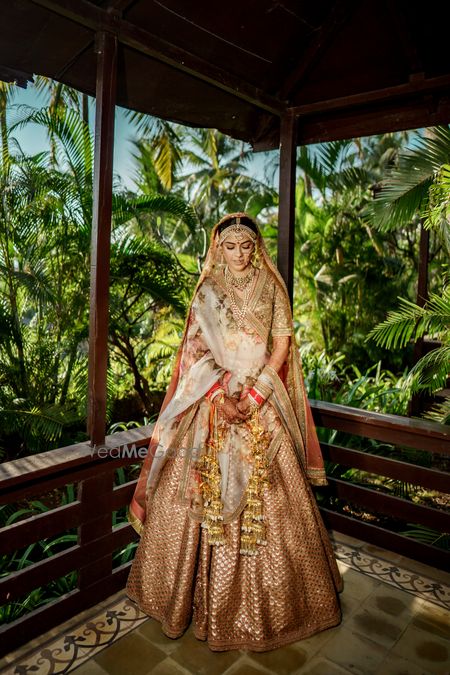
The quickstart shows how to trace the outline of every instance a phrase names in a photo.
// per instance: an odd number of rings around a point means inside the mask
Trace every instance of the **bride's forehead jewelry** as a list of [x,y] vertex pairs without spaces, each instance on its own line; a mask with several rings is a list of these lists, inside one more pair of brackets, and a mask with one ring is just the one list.
[[234,234],[237,240],[241,241],[248,235],[253,240],[251,241],[256,241],[258,235],[249,227],[241,222],[241,218],[237,215],[234,219],[235,221],[233,224],[225,228],[220,235],[218,243],[220,245],[226,238],[232,234]]

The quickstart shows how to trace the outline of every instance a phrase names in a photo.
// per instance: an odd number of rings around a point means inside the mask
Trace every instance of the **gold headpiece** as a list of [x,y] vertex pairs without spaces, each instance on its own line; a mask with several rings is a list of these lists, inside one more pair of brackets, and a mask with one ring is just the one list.
[[222,232],[219,237],[218,244],[220,245],[226,238],[232,234],[236,236],[237,240],[239,241],[243,239],[245,235],[249,235],[254,242],[257,238],[257,234],[248,226],[241,222],[241,216],[234,216],[235,223],[231,225],[226,227]]

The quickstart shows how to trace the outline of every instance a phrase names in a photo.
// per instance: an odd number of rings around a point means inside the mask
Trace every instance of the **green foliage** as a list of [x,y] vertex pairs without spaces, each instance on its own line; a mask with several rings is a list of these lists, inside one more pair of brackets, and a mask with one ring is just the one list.
[[[5,577],[14,572],[22,570],[33,564],[46,559],[77,544],[78,535],[75,529],[57,536],[33,542],[24,548],[9,555],[3,555],[0,559],[0,577]],[[62,577],[54,580],[45,586],[37,588],[25,596],[13,602],[7,603],[0,607],[0,623],[7,623],[15,620],[27,613],[76,588],[77,582],[77,572],[72,572]],[[21,520],[50,511],[53,507],[39,499],[30,499],[24,507],[11,504],[0,506],[0,527],[7,527]],[[74,488],[73,484],[68,484],[56,497],[59,504],[63,505],[75,500]]]
[[367,363],[381,360],[386,367],[396,369],[402,366],[404,356],[398,353],[391,354],[365,341],[365,336],[375,323],[383,318],[386,305],[401,292],[409,293],[415,273],[415,259],[418,243],[416,228],[407,233],[407,258],[399,246],[404,244],[390,233],[377,233],[367,221],[365,213],[372,200],[373,185],[379,180],[386,164],[391,161],[399,147],[399,136],[391,135],[356,141],[338,141],[321,145],[316,149],[300,148],[298,165],[302,173],[298,181],[296,191],[296,243],[294,313],[300,325],[300,343],[309,342],[317,352],[324,348],[328,355],[343,353],[348,361],[361,367]]
[[[410,341],[429,335],[439,342],[439,346],[423,356],[412,368],[409,375],[413,392],[424,391],[435,393],[446,386],[450,371],[450,279],[448,275],[448,257],[450,253],[450,225],[449,216],[450,186],[450,172],[448,164],[444,164],[439,169],[423,194],[421,204],[427,199],[427,207],[424,212],[425,224],[427,228],[433,229],[443,248],[446,256],[441,275],[443,289],[438,293],[430,293],[423,307],[399,296],[400,310],[389,312],[387,318],[372,329],[367,336],[368,340],[372,338],[379,344],[389,349],[406,346]],[[416,151],[412,156],[406,155],[411,170],[414,162],[420,167],[427,167],[431,169],[431,164],[444,156],[450,157],[450,129],[438,129],[432,139],[428,139],[435,152],[429,157],[423,157],[423,151]],[[426,416],[434,420],[446,424],[450,423],[450,397],[446,396],[443,402],[433,406]],[[392,217],[400,219],[398,211],[393,206]],[[400,203],[413,207],[404,197]],[[399,180],[399,174],[395,180]]]
[[[428,190],[428,204],[423,213],[424,217],[424,227],[435,232],[443,247],[446,258],[446,262],[444,266],[446,282],[450,282],[448,266],[448,262],[450,255],[450,164],[446,163],[441,166]],[[448,157],[450,157],[450,139],[449,141]]]
[[[45,127],[52,139],[53,152],[25,158],[12,140],[18,154],[9,154],[0,176],[4,197],[0,205],[0,444],[4,457],[44,450],[85,439],[87,376],[86,344],[88,333],[90,247],[92,212],[93,143],[89,128],[77,109],[58,106],[36,111],[25,107],[19,109],[12,130],[34,123]],[[113,349],[108,371],[108,415],[117,390],[117,373],[126,368],[126,379],[129,389],[134,387],[145,408],[148,403],[148,384],[145,377],[145,352],[160,312],[169,305],[183,317],[191,281],[172,253],[156,241],[149,240],[136,232],[148,214],[169,214],[195,232],[196,214],[181,198],[174,195],[149,195],[138,197],[116,192],[113,201],[113,226],[111,252],[110,338]]]
[[423,543],[450,551],[450,534],[440,532],[419,524],[407,524],[409,526],[400,533]]
[[375,227],[380,230],[391,230],[412,221],[418,214],[427,209],[429,197],[429,189],[442,166],[450,162],[450,127],[435,127],[425,136],[417,136],[413,148],[404,149],[398,156],[398,160],[384,178],[381,188],[368,213]]
[[347,365],[344,355],[339,353],[332,357],[328,357],[325,352],[316,354],[304,349],[301,352],[305,376],[305,384],[307,388],[309,398],[327,401],[352,407],[381,412],[404,415],[406,411],[411,392],[407,382],[407,375],[406,371],[399,376],[388,370],[382,370],[381,361],[368,367],[365,372],[361,372],[355,364]]

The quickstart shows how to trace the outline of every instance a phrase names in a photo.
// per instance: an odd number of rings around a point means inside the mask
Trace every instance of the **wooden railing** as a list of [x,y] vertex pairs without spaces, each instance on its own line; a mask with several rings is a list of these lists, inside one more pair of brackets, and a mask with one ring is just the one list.
[[[366,411],[326,402],[313,401],[315,425],[354,435],[378,440],[397,446],[450,456],[450,427],[422,420]],[[329,492],[348,504],[409,523],[422,525],[441,533],[450,533],[450,512],[420,504],[381,491],[375,486],[363,486],[328,476]],[[360,450],[322,443],[323,457],[337,464],[444,493],[450,493],[450,476],[448,472],[414,464],[409,462],[381,456]],[[381,527],[326,508],[321,508],[322,515],[328,527],[441,569],[450,569],[450,551],[435,547]]]
[[6,653],[83,610],[98,603],[124,587],[129,570],[129,563],[113,569],[112,561],[113,553],[138,538],[132,526],[125,522],[112,529],[112,513],[130,502],[136,481],[114,487],[114,473],[117,468],[140,461],[135,452],[127,457],[127,449],[149,446],[151,427],[142,427],[138,429],[112,434],[96,452],[86,442],[13,461],[0,465],[1,504],[14,503],[74,483],[78,484],[76,501],[16,523],[0,530],[0,550],[3,555],[8,555],[34,542],[63,533],[72,528],[77,528],[78,534],[77,544],[44,560],[31,565],[0,580],[0,604],[12,602],[33,590],[74,571],[78,572],[77,588],[63,596],[40,607],[0,628],[0,654]]
[[[135,486],[135,480],[119,486],[114,486],[114,473],[117,468],[138,462],[137,453],[129,449],[148,447],[151,426],[110,435],[103,446],[95,452],[87,443],[62,448],[0,465],[1,504],[13,504],[70,484],[78,483],[77,501],[23,520],[0,530],[0,549],[3,555],[9,555],[37,541],[62,534],[72,528],[77,528],[78,536],[77,544],[46,559],[14,572],[0,580],[1,604],[9,603],[73,571],[77,571],[77,588],[0,628],[0,650],[3,655],[83,610],[94,605],[124,587],[130,562],[113,569],[113,554],[138,537],[128,522],[112,528],[112,513],[129,503]],[[450,454],[450,427],[425,421],[369,412],[330,403],[311,401],[315,422],[319,426],[432,453]],[[408,500],[382,493],[374,487],[364,487],[330,476],[328,489],[342,501],[410,522],[425,525],[441,532],[450,532],[450,514],[438,509],[416,504]],[[342,465],[397,479],[443,492],[450,492],[449,473],[367,453],[360,450],[323,444],[325,458]],[[450,553],[399,534],[323,507],[322,512],[327,526],[441,568],[450,568]]]

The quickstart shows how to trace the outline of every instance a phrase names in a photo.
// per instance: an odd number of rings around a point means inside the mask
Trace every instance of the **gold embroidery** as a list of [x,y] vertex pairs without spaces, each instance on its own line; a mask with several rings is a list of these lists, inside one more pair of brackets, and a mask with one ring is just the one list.
[[274,393],[272,401],[282,422],[285,426],[287,433],[290,433],[294,442],[294,447],[300,463],[304,468],[306,464],[304,436],[299,425],[293,408],[288,395],[284,386],[279,378],[274,379]]
[[[194,434],[197,420],[192,415],[192,419],[189,425],[188,430],[185,436],[183,437],[179,436],[179,440],[178,445],[180,445],[184,437],[186,440],[185,447],[183,445],[183,449],[186,453],[184,462],[182,472],[178,494],[179,499],[185,502],[190,502],[190,496],[187,500],[185,496],[192,462],[192,458],[191,454],[193,450]],[[184,423],[181,433],[185,430],[186,426]],[[197,406],[195,412],[199,411],[199,406]]]
[[289,328],[280,328],[278,329],[274,328],[276,329],[272,329],[271,333],[273,337],[278,337],[291,336],[293,331]]
[[127,514],[127,519],[139,536],[141,536],[143,531],[144,527],[143,523],[131,512],[129,508],[128,507]]
[[273,306],[273,315],[271,329],[272,336],[290,336],[292,333],[291,324],[292,320],[290,308],[283,300],[282,292],[277,283],[274,283]]

